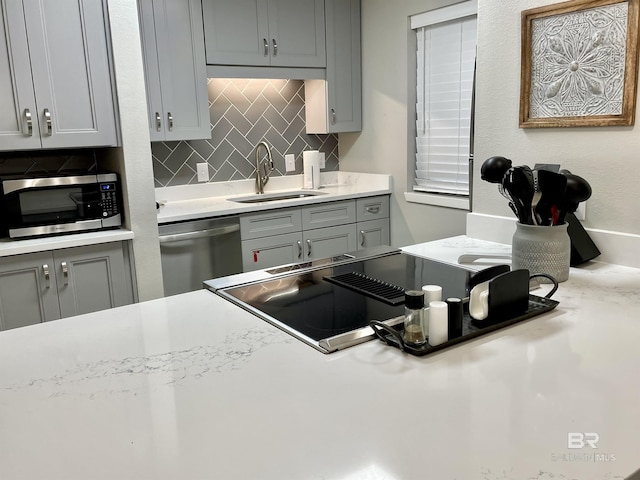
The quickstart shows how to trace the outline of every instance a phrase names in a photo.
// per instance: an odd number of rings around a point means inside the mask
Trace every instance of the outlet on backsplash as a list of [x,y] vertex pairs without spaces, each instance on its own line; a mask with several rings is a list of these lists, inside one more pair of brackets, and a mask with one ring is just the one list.
[[293,154],[286,154],[285,157],[285,168],[286,172],[291,172],[295,171],[295,155]]
[[202,162],[203,163],[198,163],[196,164],[197,172],[197,178],[198,182],[207,182],[209,178],[208,165],[208,163]]

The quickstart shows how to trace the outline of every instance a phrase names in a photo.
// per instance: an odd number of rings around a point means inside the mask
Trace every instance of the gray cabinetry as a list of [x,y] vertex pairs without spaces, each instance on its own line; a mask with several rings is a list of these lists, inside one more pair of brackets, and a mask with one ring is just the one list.
[[322,68],[326,65],[325,46],[325,31],[324,0],[203,0],[203,10],[207,64],[216,65],[266,66],[279,67],[311,67]]
[[361,98],[361,45],[360,0],[325,0],[326,14],[326,80],[306,80],[305,87],[307,133],[321,134],[358,131],[362,129]]
[[138,6],[142,41],[149,114],[150,135],[151,141],[203,139],[211,136],[209,119],[206,71],[201,4],[199,0],[138,0]]
[[91,312],[133,303],[133,282],[125,242],[115,242],[107,244],[94,245],[5,257],[0,258],[0,329],[9,329]]
[[240,221],[241,227],[243,270],[248,271],[286,264],[323,258],[355,250],[389,243],[389,196],[377,196],[368,198],[321,203],[295,208],[276,209],[258,213],[242,215]]
[[358,250],[382,245],[390,245],[390,239],[389,210],[389,196],[377,196],[357,199],[356,204],[358,246]]
[[103,146],[116,145],[117,141],[103,0],[68,0],[50,1],[26,0],[5,0],[0,3],[0,106],[3,113],[0,117],[0,150]]

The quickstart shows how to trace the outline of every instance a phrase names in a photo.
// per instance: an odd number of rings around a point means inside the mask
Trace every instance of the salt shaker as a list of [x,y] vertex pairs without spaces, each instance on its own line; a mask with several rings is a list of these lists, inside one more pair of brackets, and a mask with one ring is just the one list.
[[424,292],[415,290],[409,290],[405,292],[405,308],[404,327],[403,340],[407,345],[416,346],[424,345],[426,342],[426,338],[423,326],[422,317],[422,312],[424,305]]

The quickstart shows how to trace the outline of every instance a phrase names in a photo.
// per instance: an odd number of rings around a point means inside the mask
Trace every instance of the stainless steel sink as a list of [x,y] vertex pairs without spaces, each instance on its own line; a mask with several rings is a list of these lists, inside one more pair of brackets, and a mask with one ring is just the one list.
[[296,199],[322,195],[327,193],[314,190],[298,190],[296,191],[277,192],[264,194],[254,194],[242,197],[232,197],[227,200],[239,203],[257,203],[274,201]]

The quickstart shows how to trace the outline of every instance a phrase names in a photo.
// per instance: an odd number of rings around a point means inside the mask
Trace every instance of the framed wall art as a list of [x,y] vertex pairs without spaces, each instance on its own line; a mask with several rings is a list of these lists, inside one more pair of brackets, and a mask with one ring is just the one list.
[[522,11],[521,16],[522,25],[520,115],[520,128],[634,125],[638,70],[638,40],[639,0],[576,0]]

